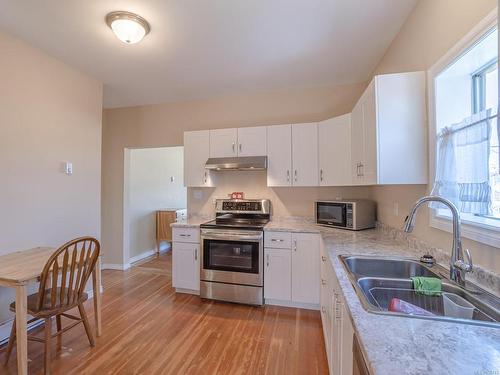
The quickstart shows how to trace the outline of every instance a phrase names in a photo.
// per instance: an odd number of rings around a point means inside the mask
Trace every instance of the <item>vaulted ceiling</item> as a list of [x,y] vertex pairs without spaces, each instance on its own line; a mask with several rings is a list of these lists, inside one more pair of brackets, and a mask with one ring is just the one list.
[[[118,107],[205,98],[215,96],[280,89],[336,85],[360,82],[367,80],[416,3],[416,0],[155,0],[144,1],[120,0],[115,1],[99,0],[0,0],[0,29],[22,39],[103,82],[105,107]],[[134,12],[146,18],[151,25],[151,33],[138,45],[125,45],[118,40],[104,22],[105,15],[114,9]]]

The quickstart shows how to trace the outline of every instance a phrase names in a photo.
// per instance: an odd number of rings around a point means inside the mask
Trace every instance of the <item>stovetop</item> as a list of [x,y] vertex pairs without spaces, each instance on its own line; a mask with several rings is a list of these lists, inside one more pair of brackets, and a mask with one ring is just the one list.
[[269,217],[242,217],[238,215],[230,214],[225,214],[219,216],[215,219],[200,225],[201,228],[231,229],[258,230],[263,230],[264,226],[269,222]]
[[226,229],[259,230],[263,230],[264,226],[270,221],[270,200],[240,200],[218,199],[216,202],[216,219],[200,225],[201,228]]

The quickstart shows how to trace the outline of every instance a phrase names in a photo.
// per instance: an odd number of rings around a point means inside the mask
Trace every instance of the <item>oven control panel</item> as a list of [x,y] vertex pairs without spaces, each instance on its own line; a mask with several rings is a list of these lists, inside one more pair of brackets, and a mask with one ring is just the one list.
[[262,203],[260,202],[253,202],[229,201],[225,201],[222,205],[222,209],[225,211],[261,211]]
[[230,199],[216,199],[216,213],[234,213],[241,212],[239,213],[264,214],[269,214],[270,208],[270,201],[265,199],[261,200],[253,199],[246,200],[242,199],[238,199],[234,200]]

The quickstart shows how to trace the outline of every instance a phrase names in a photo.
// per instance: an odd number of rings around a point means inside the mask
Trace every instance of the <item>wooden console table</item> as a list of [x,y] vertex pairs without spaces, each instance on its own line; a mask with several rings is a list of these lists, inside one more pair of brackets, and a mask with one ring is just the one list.
[[163,241],[172,242],[172,233],[171,224],[186,217],[186,209],[164,209],[156,211],[156,245],[157,255],[160,251],[160,243]]

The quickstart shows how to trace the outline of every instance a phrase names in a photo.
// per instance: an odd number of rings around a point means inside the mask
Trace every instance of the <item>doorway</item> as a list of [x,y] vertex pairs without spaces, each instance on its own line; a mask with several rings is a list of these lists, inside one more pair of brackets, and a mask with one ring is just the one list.
[[[133,266],[171,274],[171,238],[166,234],[169,229],[169,221],[161,220],[157,222],[157,216],[168,217],[175,222],[176,216],[180,218],[186,214],[187,193],[183,183],[183,146],[131,149],[125,149],[124,198],[124,260],[125,268]],[[160,214],[167,212],[166,216]],[[158,239],[157,233],[161,233]]]

